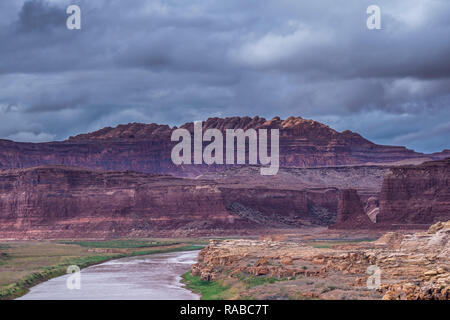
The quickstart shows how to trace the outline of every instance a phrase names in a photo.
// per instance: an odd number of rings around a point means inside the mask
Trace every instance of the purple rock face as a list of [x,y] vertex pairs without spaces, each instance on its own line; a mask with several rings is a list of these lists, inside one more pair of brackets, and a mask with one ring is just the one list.
[[450,157],[444,160],[427,162],[416,166],[405,166],[392,168],[385,178],[382,187],[380,198],[380,212],[378,216],[378,222],[382,224],[422,224],[429,225],[439,221],[446,221],[450,219]]

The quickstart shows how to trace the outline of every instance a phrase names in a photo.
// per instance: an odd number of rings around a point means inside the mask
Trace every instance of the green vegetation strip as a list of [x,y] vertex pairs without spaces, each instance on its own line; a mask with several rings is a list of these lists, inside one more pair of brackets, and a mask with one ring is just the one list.
[[[239,299],[253,299],[253,297],[241,295],[243,290],[252,288],[258,286],[296,279],[295,277],[287,278],[280,278],[261,276],[246,275],[241,273],[234,276],[235,281],[227,282],[226,286],[222,280],[208,281],[201,280],[199,276],[193,276],[190,271],[182,276],[183,280],[182,281],[188,289],[201,295],[201,300],[219,300],[228,299],[239,296]],[[239,283],[244,284],[240,287]]]
[[133,252],[127,256],[138,256],[142,255],[153,254],[171,252],[188,251],[199,250],[203,248],[205,246],[199,245],[188,245],[186,246],[177,247],[173,248],[157,249],[153,249],[141,251],[137,251]]
[[167,246],[179,244],[182,242],[175,242],[167,241],[163,242],[159,241],[130,240],[109,240],[107,241],[62,241],[59,243],[66,244],[73,244],[78,245],[83,247],[96,248],[137,248],[161,246]]
[[182,282],[187,286],[185,287],[196,293],[200,294],[202,300],[222,300],[227,298],[227,292],[229,288],[228,286],[224,286],[221,282],[217,281],[205,281],[200,279],[200,276],[193,276],[189,270],[182,276],[183,280]]
[[31,287],[55,277],[56,277],[66,274],[67,267],[71,265],[76,265],[81,269],[85,268],[89,266],[105,262],[109,260],[132,256],[136,256],[152,254],[183,251],[198,250],[204,247],[203,246],[193,245],[187,245],[172,248],[154,249],[140,251],[136,251],[129,253],[123,253],[99,256],[91,256],[80,258],[67,259],[62,263],[55,265],[42,268],[40,271],[34,272],[28,275],[16,282],[0,288],[0,300],[8,300],[17,298],[27,293]]

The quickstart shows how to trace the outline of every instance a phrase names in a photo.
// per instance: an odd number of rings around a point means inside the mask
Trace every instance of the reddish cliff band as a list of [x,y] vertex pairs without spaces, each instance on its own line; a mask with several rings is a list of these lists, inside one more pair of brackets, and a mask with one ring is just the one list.
[[[242,166],[174,165],[169,155],[174,143],[169,139],[174,128],[163,125],[129,124],[72,137],[65,141],[42,143],[21,143],[5,140],[0,140],[0,238],[16,239],[82,237],[102,238],[114,236],[195,235],[257,232],[266,228],[300,228],[310,226],[328,226],[339,229],[404,228],[424,228],[438,221],[447,221],[450,216],[450,164],[449,151],[433,154],[423,154],[401,147],[377,145],[350,131],[338,132],[318,122],[291,117],[286,120],[242,117],[226,118],[212,118],[204,122],[203,129],[280,129],[280,171],[273,177],[260,176],[256,166]],[[181,126],[192,132],[193,122]]]

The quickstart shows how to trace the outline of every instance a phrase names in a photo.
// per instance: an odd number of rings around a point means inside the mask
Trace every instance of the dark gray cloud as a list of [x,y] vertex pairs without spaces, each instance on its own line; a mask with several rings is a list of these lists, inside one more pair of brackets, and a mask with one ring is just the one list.
[[[28,1],[2,0],[0,7],[0,137],[24,141],[42,141],[66,138],[71,135],[131,121],[168,123],[172,125],[213,116],[256,115],[267,117],[297,115],[322,121],[339,130],[351,129],[378,143],[405,145],[420,151],[437,151],[449,147],[450,99],[450,3],[446,0],[425,1],[421,0],[346,0],[345,4],[335,0],[304,1],[284,0],[210,0],[147,0],[122,1],[116,0],[34,0]],[[65,27],[66,9],[69,4],[78,4],[82,11],[82,29],[74,31]],[[382,30],[370,31],[366,28],[366,7],[375,3],[382,9]]]
[[39,32],[50,31],[55,28],[63,26],[66,20],[65,12],[62,8],[51,6],[48,2],[40,1],[28,1],[23,4],[23,6],[18,15],[17,27],[19,32]]

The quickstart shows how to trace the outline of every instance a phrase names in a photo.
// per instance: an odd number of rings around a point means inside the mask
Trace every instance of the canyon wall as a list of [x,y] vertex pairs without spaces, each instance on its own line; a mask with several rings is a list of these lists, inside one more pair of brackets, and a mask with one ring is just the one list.
[[[340,229],[390,228],[427,226],[438,220],[449,220],[450,204],[449,171],[450,159],[430,162],[417,166],[407,166],[391,169],[385,177],[379,200],[376,195],[378,183],[368,186],[361,179],[360,189],[345,189],[351,176],[355,179],[370,172],[375,178],[387,169],[368,167],[332,170],[326,174],[333,177],[328,187],[318,185],[324,175],[323,169],[283,169],[272,185],[264,177],[251,179],[242,174],[242,170],[257,170],[253,168],[236,169],[220,174],[221,178],[212,179],[203,177],[198,179],[178,178],[166,175],[154,175],[128,171],[120,172],[108,172],[61,166],[48,166],[0,171],[0,238],[16,239],[43,238],[105,238],[119,236],[132,236],[136,237],[206,235],[257,232],[273,228],[295,228],[305,226],[331,226]],[[379,211],[378,215],[369,219],[368,212]]]
[[392,229],[411,228],[426,228],[439,221],[448,221],[450,217],[450,158],[443,160],[426,162],[419,165],[413,165],[393,167],[386,171],[379,196],[373,195],[367,198],[367,194],[361,197],[360,190],[344,189],[340,191],[337,215],[337,223],[331,228],[347,229],[370,228]]
[[175,178],[168,176],[155,176],[131,172],[99,172],[75,168],[55,166],[3,171],[0,175],[0,237],[13,239],[30,238],[48,238],[91,237],[97,238],[128,235],[143,236],[151,236],[166,230],[179,230],[205,232],[212,232],[216,229],[238,229],[250,226],[238,216],[233,216],[226,209],[220,192],[213,183]]
[[272,228],[286,228],[304,225],[328,225],[334,222],[336,214],[336,190],[332,188],[321,190],[295,189],[265,189],[249,184],[245,186],[200,179],[175,178],[171,176],[155,175],[133,172],[108,172],[61,166],[45,166],[23,169],[4,170],[0,172],[0,239],[104,238],[120,236],[148,237],[155,236],[178,236],[222,234],[249,232]]
[[444,160],[428,162],[415,166],[392,167],[385,177],[380,194],[380,211],[378,215],[378,223],[388,225],[422,224],[427,225],[440,221],[446,221],[450,219],[450,157]]

